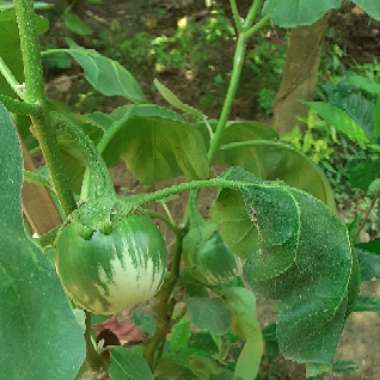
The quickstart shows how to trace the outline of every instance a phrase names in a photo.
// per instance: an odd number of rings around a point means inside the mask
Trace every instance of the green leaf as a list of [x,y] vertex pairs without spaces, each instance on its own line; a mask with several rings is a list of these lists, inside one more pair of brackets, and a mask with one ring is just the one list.
[[289,28],[304,25],[311,25],[323,16],[328,11],[332,9],[336,9],[340,7],[342,2],[341,0],[321,0],[317,1],[313,0],[266,0],[263,10],[263,14],[269,15],[274,23],[280,27]]
[[8,379],[26,380],[35,379],[46,380],[72,380],[83,362],[85,351],[83,332],[76,320],[50,261],[36,245],[26,236],[23,223],[21,202],[22,164],[21,152],[15,129],[5,109],[0,104],[0,162],[1,168],[0,191],[0,230],[2,231],[0,241],[0,295],[1,301],[0,326],[0,339],[2,343],[0,350],[0,367]]
[[185,113],[191,114],[197,117],[201,117],[203,116],[202,112],[184,103],[167,87],[157,79],[155,79],[154,84],[157,89],[162,97],[171,105],[175,108]]
[[[2,10],[0,7],[0,56],[11,70],[16,78],[21,84],[24,80],[23,65],[20,47],[20,43],[17,24],[14,9],[10,8]],[[9,86],[2,75],[0,75],[0,92],[1,94],[15,97],[15,94]],[[46,32],[48,28],[48,20],[40,16],[36,16],[36,27],[39,34]]]
[[357,247],[358,258],[360,265],[361,274],[363,281],[372,281],[377,279],[380,280],[380,238],[375,239],[368,243],[360,243]]
[[252,185],[242,187],[241,193],[223,190],[214,204],[211,215],[227,245],[236,253],[248,258],[245,267],[245,278],[254,290],[262,292],[267,297],[280,301],[277,325],[277,334],[281,352],[287,358],[295,361],[328,364],[332,362],[347,310],[348,292],[353,266],[353,259],[347,230],[331,210],[318,200],[306,193],[279,183],[263,183],[251,174],[239,168],[233,168],[224,176],[230,180],[251,181]]
[[370,186],[376,179],[380,177],[380,159],[372,159],[370,158],[366,159],[354,159],[349,162],[346,169],[346,175],[349,183],[351,187],[363,190],[365,192],[367,192]]
[[[254,121],[229,121],[224,129],[221,140],[221,146],[231,143],[253,140],[274,140],[279,137],[276,131],[268,125]],[[209,148],[210,130],[214,133],[218,121],[212,120],[207,124],[203,121],[195,124],[196,128],[200,130],[205,141],[207,148]],[[225,159],[223,150],[218,152],[216,161],[224,163]]]
[[359,249],[358,254],[360,264],[361,274],[363,281],[367,281],[380,280],[380,256],[375,254],[360,250]]
[[315,112],[328,123],[354,141],[360,144],[365,144],[369,142],[369,140],[365,132],[360,127],[346,112],[335,106],[327,103],[321,102],[305,102],[306,105]]
[[172,112],[154,105],[137,105],[132,108],[126,121],[119,126],[117,131],[110,140],[104,152],[104,157],[110,165],[117,163],[120,158],[124,160],[134,176],[144,184],[151,184],[182,175],[192,179],[207,178],[209,173],[209,167],[207,159],[207,152],[199,130],[183,121]]
[[200,329],[205,330],[213,335],[219,336],[225,334],[229,329],[231,322],[231,314],[225,307],[222,301],[216,298],[207,298],[196,297],[192,298],[189,298],[187,302],[193,324]]
[[72,32],[77,34],[81,36],[89,36],[93,34],[93,31],[88,24],[81,19],[78,15],[70,11],[66,11],[63,16],[63,20],[66,28]]
[[[86,80],[98,91],[105,96],[121,96],[135,102],[145,102],[145,97],[140,86],[132,74],[118,62],[100,54],[97,51],[83,48],[75,44],[72,48],[63,50],[72,56],[72,57],[84,70]],[[59,49],[51,52],[47,51],[47,53],[60,53]]]
[[373,18],[379,21],[380,21],[380,4],[378,0],[351,0],[355,3]]
[[334,195],[326,177],[319,167],[301,152],[288,145],[280,142],[260,140],[248,141],[242,145],[235,144],[226,145],[224,161],[232,166],[239,166],[253,173],[257,176],[265,180],[280,180],[291,186],[307,192],[319,199],[335,210],[335,204]]
[[380,93],[380,84],[374,82],[368,78],[364,76],[358,75],[349,75],[347,79],[347,84],[351,85],[367,92],[374,95],[379,95]]
[[187,319],[183,319],[175,325],[172,330],[170,336],[169,340],[169,344],[171,351],[175,352],[180,350],[186,348],[191,335],[190,321],[186,320]]
[[244,288],[233,287],[235,288],[225,288],[224,293],[226,297],[226,305],[232,314],[232,324],[234,333],[242,338],[246,341],[237,361],[234,374],[235,378],[243,380],[254,380],[257,376],[264,348],[263,337],[261,331],[260,325],[257,319],[256,310],[256,297],[252,292]]
[[112,380],[153,380],[154,378],[152,373],[147,363],[144,358],[143,354],[136,349],[134,350],[122,347],[116,347],[111,350],[111,364],[108,370],[109,376],[110,374]]
[[360,296],[355,303],[355,304],[352,311],[355,312],[380,312],[380,297],[372,297]]

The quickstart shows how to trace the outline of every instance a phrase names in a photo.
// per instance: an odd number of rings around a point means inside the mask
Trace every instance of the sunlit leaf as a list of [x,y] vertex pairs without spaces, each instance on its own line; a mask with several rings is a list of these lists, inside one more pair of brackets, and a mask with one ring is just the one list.
[[209,167],[207,159],[207,151],[200,133],[197,129],[166,109],[152,105],[139,105],[132,108],[127,119],[121,125],[117,126],[117,130],[108,143],[104,151],[104,157],[110,165],[115,164],[120,158],[125,161],[130,171],[144,184],[151,184],[171,178],[183,175],[189,178],[207,178],[209,173]]
[[[132,74],[124,67],[119,63],[101,54],[94,50],[83,48],[73,43],[71,48],[62,50],[63,51],[69,53],[83,69],[87,80],[96,90],[106,96],[121,96],[126,98],[135,102],[144,102],[145,98],[140,86]],[[60,54],[61,50],[46,51],[44,55],[51,54]]]
[[280,180],[291,186],[305,191],[319,199],[325,203],[333,209],[335,209],[335,204],[334,195],[326,177],[319,167],[301,152],[290,146],[280,142],[272,141],[256,140],[258,141],[248,141],[242,145],[236,144],[225,145],[229,148],[223,151],[225,162],[232,166],[239,166],[253,173],[260,178],[267,180]]
[[274,23],[279,26],[288,28],[303,25],[311,25],[324,15],[329,10],[338,8],[342,5],[342,0],[321,0],[317,1],[313,0],[266,0],[263,10],[264,14],[269,15]]
[[306,102],[305,104],[308,106],[322,118],[336,129],[344,134],[349,138],[354,141],[360,144],[364,144],[370,142],[366,134],[360,126],[344,111],[337,107],[327,103],[319,102]]

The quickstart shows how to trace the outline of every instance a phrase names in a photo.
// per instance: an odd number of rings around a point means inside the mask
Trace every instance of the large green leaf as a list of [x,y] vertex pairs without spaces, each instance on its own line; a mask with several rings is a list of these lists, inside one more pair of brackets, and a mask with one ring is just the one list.
[[360,144],[364,144],[370,142],[365,132],[360,127],[357,122],[350,117],[346,112],[335,106],[327,103],[321,102],[306,102],[305,104],[327,122],[339,131],[345,134],[349,138],[354,141]]
[[334,195],[326,177],[316,164],[301,152],[287,145],[280,142],[272,141],[257,140],[244,143],[243,145],[235,144],[227,145],[228,150],[224,150],[224,161],[230,165],[243,167],[264,180],[279,180],[283,181],[289,185],[305,191],[324,202],[333,209],[335,209]]
[[[0,7],[0,56],[12,71],[17,80],[21,83],[24,81],[23,67],[18,30],[14,9],[10,8],[2,9]],[[4,95],[15,96],[15,94],[4,79],[2,75],[0,75],[0,93]],[[46,19],[36,15],[36,26],[39,33],[45,32],[48,28],[48,23]]]
[[117,131],[107,145],[104,154],[106,161],[111,165],[115,163],[121,158],[125,161],[130,171],[144,184],[151,184],[178,176],[183,175],[189,178],[207,178],[209,173],[206,148],[199,130],[191,125],[186,123],[172,112],[154,105],[137,105],[127,111],[130,115],[122,124],[117,126]]
[[241,337],[246,341],[237,361],[235,368],[235,378],[245,380],[254,380],[257,376],[264,348],[263,337],[261,331],[260,325],[257,319],[256,310],[256,297],[252,292],[244,288],[233,287],[224,289],[224,294],[226,297],[226,304],[232,314],[232,321],[233,329],[236,335]]
[[351,0],[355,3],[373,18],[379,21],[380,21],[380,2],[377,0]]
[[84,345],[83,332],[74,316],[54,270],[48,259],[34,243],[26,236],[23,223],[21,203],[22,163],[20,147],[15,130],[4,108],[0,105],[0,161],[1,169],[0,192],[0,296],[1,302],[0,325],[0,364],[2,372],[7,379],[28,380],[32,379],[47,380],[72,380],[83,362],[85,350]]
[[266,0],[263,10],[263,13],[270,16],[272,20],[276,25],[287,28],[303,25],[311,25],[323,16],[328,10],[339,8],[342,2],[341,0]]
[[112,380],[153,380],[153,376],[149,367],[142,354],[137,350],[133,350],[122,347],[116,347],[111,350],[111,364],[108,370],[108,372]]
[[[106,96],[121,96],[126,98],[135,102],[144,102],[145,98],[139,84],[131,73],[119,63],[101,54],[94,50],[83,48],[77,45],[73,44],[73,48],[62,50],[70,54],[83,69],[87,80],[96,90]],[[54,50],[53,53],[60,53],[60,50]]]
[[330,209],[317,199],[304,192],[279,183],[261,182],[251,174],[239,168],[235,168],[226,174],[226,178],[253,183],[241,188],[241,194],[228,190],[222,190],[212,209],[212,218],[227,245],[236,253],[247,258],[245,269],[245,277],[253,289],[261,292],[268,297],[280,301],[277,325],[277,333],[280,349],[284,356],[298,362],[327,363],[332,362],[347,310],[348,294],[353,265],[353,260],[347,230]]

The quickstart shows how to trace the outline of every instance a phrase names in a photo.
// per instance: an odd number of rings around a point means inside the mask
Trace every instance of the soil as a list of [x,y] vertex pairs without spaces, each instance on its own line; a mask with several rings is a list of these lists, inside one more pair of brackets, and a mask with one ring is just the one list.
[[[173,33],[177,27],[177,20],[185,16],[201,19],[209,14],[205,12],[204,1],[188,0],[163,0],[115,1],[107,0],[107,6],[88,6],[83,17],[97,30],[107,31],[112,20],[118,19],[121,26],[131,34],[145,31],[159,35]],[[355,313],[349,317],[338,349],[337,358],[354,361],[360,365],[359,371],[354,374],[341,376],[329,375],[324,378],[328,380],[340,378],[347,380],[375,380],[380,379],[380,323],[379,313]],[[379,23],[372,22],[365,16],[355,9],[355,13],[349,12],[334,14],[331,21],[335,39],[342,43],[345,52],[344,59],[345,64],[369,62],[380,57]],[[213,73],[205,67],[194,73],[191,81],[186,76],[186,72],[171,71],[160,74],[159,78],[186,101],[191,104],[207,92],[221,98],[224,88],[211,85]],[[48,73],[51,80],[50,87],[55,96],[68,103],[74,102],[70,94],[77,92],[84,84],[76,68],[70,71]],[[242,85],[233,110],[233,117],[253,119],[257,116],[257,105],[255,101],[255,78],[245,73],[242,79]],[[216,51],[210,46],[210,59],[216,72],[223,67],[223,72],[228,72],[233,52],[232,42],[224,46],[224,52]],[[147,60],[147,65],[135,73],[152,102],[161,103],[162,101],[153,90],[151,84],[155,74],[151,64]],[[299,368],[292,369],[289,363],[282,361],[265,379],[269,380],[302,379],[304,375],[299,373]],[[124,167],[120,166],[114,170],[114,177],[121,190],[126,187],[136,192],[143,190],[138,184],[130,180]],[[264,324],[273,319],[274,313],[274,306],[260,299],[259,306],[260,319]],[[168,203],[176,218],[180,220],[185,197],[178,197]],[[53,26],[47,41],[59,46],[64,46],[63,39],[55,37],[62,26],[59,21]],[[106,103],[95,103],[96,108],[107,111],[123,103],[121,99],[112,99]],[[214,193],[204,191],[201,202],[204,214],[206,213]],[[367,294],[380,296],[380,285],[370,284],[362,288]],[[93,47],[98,44],[93,40],[85,38],[79,41],[83,46]],[[277,44],[279,40],[285,43],[280,37],[284,35],[284,31],[278,30],[271,34]],[[204,111],[211,115],[217,117],[219,103]],[[63,80],[63,89],[56,91],[57,80]],[[222,2],[228,14],[228,1]],[[246,7],[250,1],[241,1],[242,7]]]

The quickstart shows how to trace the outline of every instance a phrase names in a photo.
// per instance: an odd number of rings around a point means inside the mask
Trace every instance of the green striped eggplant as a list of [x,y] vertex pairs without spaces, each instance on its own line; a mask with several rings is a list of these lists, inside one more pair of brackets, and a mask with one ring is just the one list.
[[167,268],[165,242],[157,227],[146,216],[134,215],[121,220],[113,226],[111,233],[106,233],[96,230],[88,237],[83,235],[83,226],[77,222],[73,222],[64,227],[57,237],[56,244],[56,268],[65,289],[74,302],[86,310],[103,315],[112,314],[144,302],[153,297],[161,286]]

